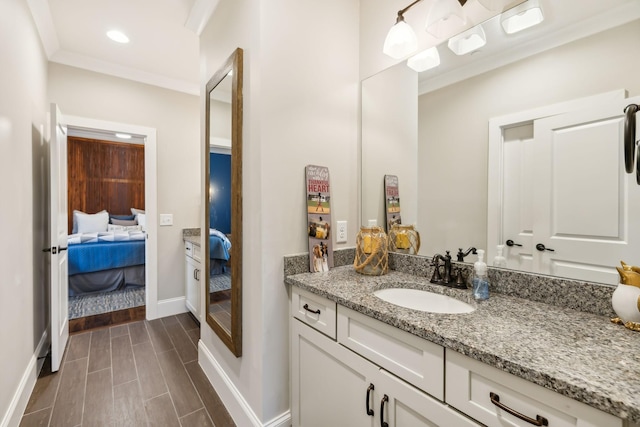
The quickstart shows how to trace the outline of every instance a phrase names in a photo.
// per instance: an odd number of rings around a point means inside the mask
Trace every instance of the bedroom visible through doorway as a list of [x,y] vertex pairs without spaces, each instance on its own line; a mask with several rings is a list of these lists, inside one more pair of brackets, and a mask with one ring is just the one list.
[[144,138],[134,135],[119,133],[89,131],[81,129],[69,128],[67,143],[67,185],[69,245],[69,316],[72,326],[79,329],[78,319],[92,316],[90,322],[83,321],[83,326],[111,323],[109,316],[94,317],[106,313],[119,312],[118,317],[124,320],[140,320],[139,315],[144,316],[145,260],[145,207]]
[[[69,147],[68,154],[68,175],[70,255],[77,249],[77,263],[69,266],[70,290],[69,304],[70,328],[84,329],[144,317],[151,319],[157,317],[157,224],[156,219],[157,201],[155,129],[68,116]],[[125,141],[115,133],[130,135]]]

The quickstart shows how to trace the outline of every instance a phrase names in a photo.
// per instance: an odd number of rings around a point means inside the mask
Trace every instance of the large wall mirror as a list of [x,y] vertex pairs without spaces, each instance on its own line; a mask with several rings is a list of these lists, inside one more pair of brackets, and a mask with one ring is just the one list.
[[[516,117],[519,112],[535,112],[595,96],[604,96],[598,104],[616,105],[609,121],[612,133],[623,132],[623,108],[628,99],[640,96],[640,55],[635,55],[640,34],[640,3],[635,0],[612,0],[605,3],[598,0],[539,0],[545,16],[543,23],[516,34],[506,35],[502,30],[499,16],[483,23],[488,45],[471,55],[457,57],[443,44],[438,47],[442,66],[419,74],[402,62],[362,81],[362,193],[361,224],[366,225],[372,221],[384,224],[383,178],[385,174],[398,175],[403,224],[415,224],[421,235],[420,255],[429,256],[449,250],[454,257],[459,248],[477,247],[487,250],[489,266],[498,245],[511,238],[517,244],[523,244],[527,233],[536,234],[527,226],[516,236],[490,237],[492,225],[503,212],[492,210],[491,175],[504,168],[505,154],[497,159],[491,148],[491,132],[498,128],[500,144],[514,141],[522,147],[528,142],[537,143],[538,129],[554,125],[531,117]],[[578,145],[586,138],[576,138],[571,152],[554,147],[552,162],[527,170],[527,166],[514,168],[501,189],[503,198],[520,177],[528,176],[535,191],[549,200],[553,207],[575,196],[567,191],[581,192],[585,196],[573,200],[567,217],[551,217],[551,228],[577,228],[587,216],[601,226],[590,236],[581,236],[571,251],[576,253],[601,234],[611,236],[613,259],[577,260],[574,264],[594,264],[593,274],[575,278],[559,263],[546,272],[527,266],[519,246],[505,247],[509,268],[614,285],[617,281],[616,265],[621,260],[640,266],[640,252],[622,248],[640,232],[639,212],[632,211],[640,198],[640,187],[635,184],[635,176],[622,173],[608,178],[625,199],[610,198],[591,185],[580,187],[586,182],[605,181],[605,152],[612,164],[619,163],[625,168],[621,146]],[[542,182],[558,178],[557,160],[571,153],[568,166],[576,169],[589,165],[586,169],[569,177],[574,180],[562,192],[542,191]],[[532,216],[540,206],[516,191],[512,193],[521,198],[516,219],[537,227],[537,219]],[[560,251],[538,251],[534,240],[528,257],[554,261]],[[513,122],[504,128],[495,127],[496,118],[510,117]],[[549,247],[575,232],[568,232],[544,243]],[[527,150],[510,153],[519,159],[533,158]],[[600,216],[592,213],[606,205],[612,208]],[[586,102],[570,111],[590,108]],[[593,134],[588,126],[584,126],[585,136]],[[475,256],[464,260],[474,262]]]
[[204,253],[209,253],[210,257],[205,257],[205,271],[209,271],[208,278],[205,282],[205,293],[206,321],[235,356],[239,357],[242,353],[242,179],[243,51],[238,47],[206,85],[206,131],[204,153],[206,160],[206,166],[204,174],[205,186],[205,202],[206,210],[205,229],[210,238],[204,239],[206,248]]

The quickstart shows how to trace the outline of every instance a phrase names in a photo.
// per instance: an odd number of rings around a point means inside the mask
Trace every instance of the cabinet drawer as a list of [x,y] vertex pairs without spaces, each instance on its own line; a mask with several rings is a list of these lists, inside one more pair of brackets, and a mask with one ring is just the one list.
[[444,348],[407,332],[342,306],[338,306],[338,342],[358,353],[385,369],[438,399],[444,400]]
[[[582,426],[597,427],[623,427],[623,420],[557,393],[463,355],[451,350],[446,351],[446,403],[487,425],[514,426],[523,427],[532,425],[540,417],[546,418],[549,426],[558,427]],[[510,414],[509,409],[530,418],[534,422],[528,422]],[[509,408],[502,409],[492,402],[492,393],[494,401]],[[543,423],[538,425],[548,425]]]
[[184,242],[185,246],[185,255],[189,257],[193,258],[193,247],[194,245],[190,242],[186,241]]
[[292,287],[292,302],[291,304],[292,316],[298,319],[326,335],[334,339],[336,338],[336,303],[328,299],[296,287]]
[[194,244],[193,245],[193,257],[196,261],[201,262],[201,249],[200,245]]

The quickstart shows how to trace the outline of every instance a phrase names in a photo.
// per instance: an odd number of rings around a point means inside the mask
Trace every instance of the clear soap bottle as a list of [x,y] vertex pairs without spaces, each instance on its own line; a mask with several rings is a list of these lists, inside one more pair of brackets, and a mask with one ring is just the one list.
[[495,257],[494,256],[493,266],[498,267],[505,268],[507,267],[507,263],[506,259],[503,255],[504,245],[497,245],[497,253]]
[[485,300],[489,298],[489,283],[487,273],[487,265],[484,261],[484,250],[477,250],[478,260],[474,264],[474,270],[472,282],[472,289],[473,297],[477,300]]

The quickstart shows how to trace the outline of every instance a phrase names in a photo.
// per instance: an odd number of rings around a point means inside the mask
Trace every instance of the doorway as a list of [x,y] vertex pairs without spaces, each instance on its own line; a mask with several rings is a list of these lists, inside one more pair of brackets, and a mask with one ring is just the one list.
[[[145,317],[150,320],[157,317],[158,294],[157,285],[157,204],[157,162],[156,129],[127,124],[74,116],[66,116],[66,125],[72,135],[90,135],[99,136],[102,140],[109,134],[113,139],[114,133],[122,133],[134,136],[144,144],[144,176],[145,188],[144,193],[145,215],[145,227],[146,233],[144,257],[145,270],[144,275],[144,297],[138,294],[138,298],[143,298],[146,312]],[[120,301],[125,305],[130,303]]]

